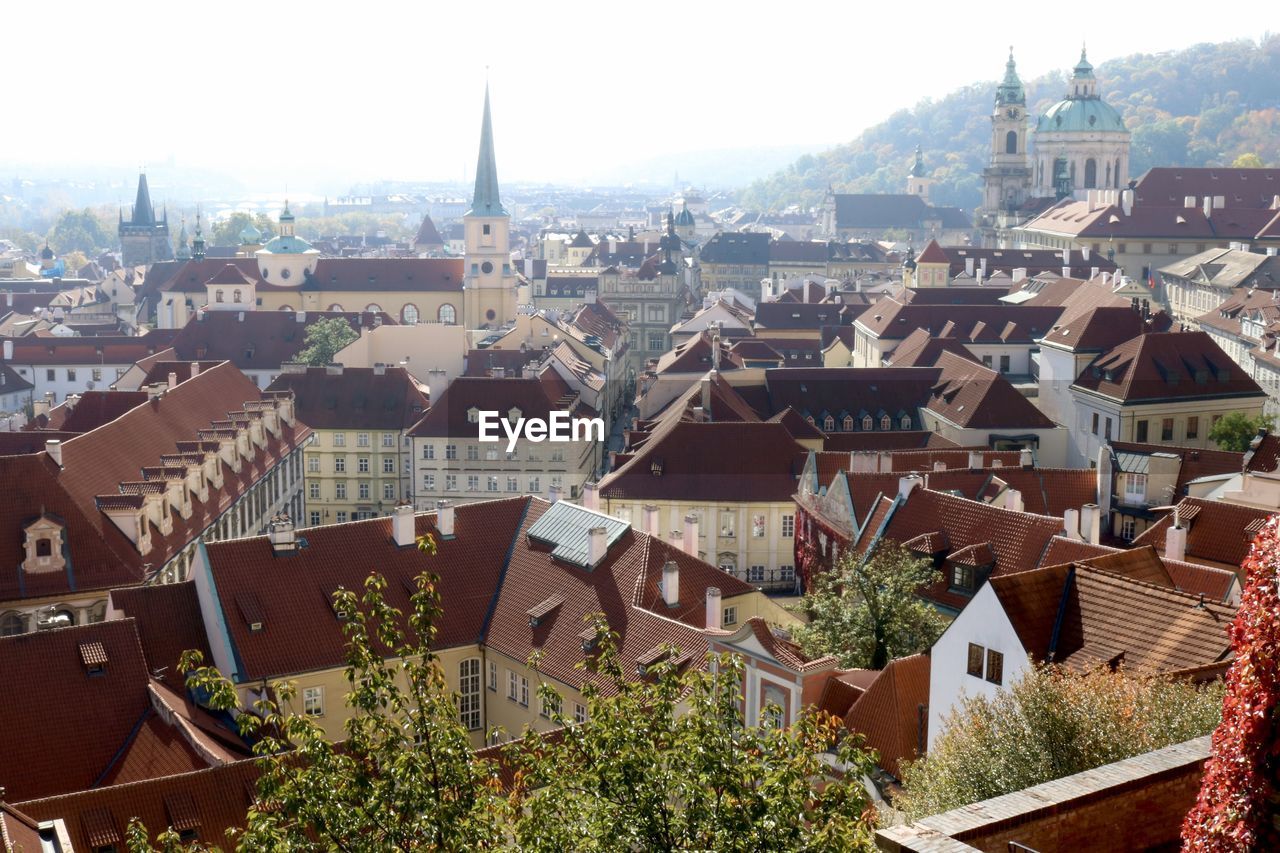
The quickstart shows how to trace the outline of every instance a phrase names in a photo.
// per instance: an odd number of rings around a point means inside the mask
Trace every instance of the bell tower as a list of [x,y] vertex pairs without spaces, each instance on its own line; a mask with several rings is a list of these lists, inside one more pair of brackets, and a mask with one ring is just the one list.
[[1025,91],[1017,74],[1011,46],[1004,77],[997,89],[991,118],[992,124],[991,155],[989,165],[983,172],[984,194],[980,218],[984,244],[994,246],[996,229],[1001,218],[1010,219],[1014,213],[1030,196],[1033,175],[1028,149],[1028,128]]
[[516,312],[516,282],[510,259],[510,218],[500,201],[495,159],[488,87],[486,83],[482,126],[473,200],[470,208],[464,216],[464,322],[468,328],[495,327],[514,320]]

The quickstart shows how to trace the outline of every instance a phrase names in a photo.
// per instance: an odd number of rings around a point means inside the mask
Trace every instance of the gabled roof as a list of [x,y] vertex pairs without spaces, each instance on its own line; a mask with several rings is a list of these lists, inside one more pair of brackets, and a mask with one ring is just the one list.
[[1067,564],[991,578],[989,583],[1028,653],[1038,660],[1048,660],[1082,671],[1109,664],[1165,674],[1183,673],[1226,662],[1231,652],[1228,630],[1236,608],[1081,564]]
[[794,329],[820,331],[824,326],[842,326],[843,306],[832,303],[763,302],[757,304],[753,324],[757,329],[768,330],[790,330]]
[[920,254],[915,258],[917,264],[926,263],[930,264],[945,263],[950,263],[950,259],[948,255],[937,242],[936,240],[931,239]]
[[1041,561],[1042,567],[1072,562],[1088,565],[1160,586],[1165,586],[1196,595],[1204,595],[1213,601],[1225,602],[1241,587],[1235,572],[1182,561],[1171,560],[1159,555],[1151,545],[1139,545],[1126,550],[1086,542],[1058,535],[1052,540]]
[[895,367],[933,367],[943,352],[952,352],[978,364],[978,360],[962,341],[954,337],[938,337],[923,329],[917,329],[900,343],[889,356],[890,364]]
[[[1260,525],[1276,513],[1262,509],[1193,497],[1185,497],[1177,503],[1177,514],[1183,526],[1187,528],[1186,560],[1236,569],[1241,566]],[[1134,545],[1151,545],[1163,555],[1168,530],[1174,521],[1174,512],[1169,512],[1132,540]]]
[[939,353],[936,364],[940,372],[939,380],[932,388],[928,406],[929,410],[962,427],[1002,429],[1051,429],[1056,425],[997,372],[951,351]]
[[537,378],[505,377],[500,378],[465,376],[454,379],[437,401],[433,401],[430,409],[407,433],[413,437],[473,437],[478,435],[478,424],[469,419],[470,410],[508,412],[514,408],[519,409],[523,417],[549,419],[552,410],[569,410],[580,404],[576,392],[553,370],[543,369]]
[[267,392],[293,392],[295,401],[295,412],[300,419],[314,429],[375,429],[401,432],[418,421],[429,407],[427,398],[404,367],[394,366],[379,368],[345,367],[335,374],[327,367],[309,367],[300,373],[287,371],[276,377],[268,388]]
[[414,239],[414,246],[444,246],[444,241],[429,215],[425,215],[419,229]]
[[1175,400],[1234,398],[1263,398],[1265,394],[1255,381],[1228,356],[1206,332],[1155,332],[1138,336],[1101,354],[1085,369],[1072,386],[1124,403],[1140,403]]
[[860,313],[854,322],[880,340],[902,340],[918,329],[956,337],[963,341],[981,341],[1010,344],[1033,343],[1050,331],[1062,312],[1061,308],[978,304],[941,304],[914,300],[907,303],[891,298],[878,301]]
[[927,221],[939,221],[942,227],[948,229],[967,229],[972,227],[971,221],[957,208],[928,206],[919,196],[903,194],[834,194],[836,226],[842,229],[868,229],[897,228],[914,230],[924,228]]
[[268,311],[212,311],[202,313],[179,331],[171,344],[174,352],[182,360],[229,361],[242,370],[277,370],[283,364],[293,360],[305,346],[306,327],[323,319],[344,318],[357,334],[363,329],[394,322],[388,315],[365,312],[305,312],[300,322],[294,312]]
[[1070,319],[1063,319],[1044,336],[1043,343],[1078,353],[1102,352],[1117,346],[1142,334],[1144,329],[1143,315],[1127,306],[1095,307]]
[[1280,185],[1280,170],[1275,169],[1173,166],[1151,168],[1139,178],[1134,187],[1136,202],[1142,204],[1181,206],[1187,196],[1196,196],[1198,205],[1205,196],[1223,196],[1226,207],[1244,207],[1269,208]]
[[902,764],[917,758],[923,753],[926,742],[925,718],[920,709],[929,701],[930,658],[923,653],[891,661],[853,704],[844,719],[845,728],[865,736],[867,747],[876,750],[879,766],[896,777],[900,777]]
[[110,603],[112,608],[135,622],[148,672],[174,690],[185,690],[185,681],[179,667],[179,660],[186,650],[202,651],[206,664],[213,661],[194,583],[188,580],[181,583],[148,585],[115,589],[110,592]]
[[770,237],[769,233],[739,232],[718,232],[702,245],[699,252],[699,260],[705,264],[729,264],[767,266],[770,259]]

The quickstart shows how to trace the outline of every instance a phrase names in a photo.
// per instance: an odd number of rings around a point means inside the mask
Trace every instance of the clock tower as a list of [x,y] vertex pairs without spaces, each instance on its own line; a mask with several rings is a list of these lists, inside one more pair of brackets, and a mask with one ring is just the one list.
[[463,323],[469,328],[496,328],[515,319],[517,303],[516,296],[516,280],[511,266],[510,251],[510,218],[500,201],[495,159],[488,87],[486,83],[481,136],[472,205],[463,218],[465,254]]
[[992,145],[989,165],[983,172],[984,196],[979,218],[985,245],[994,246],[996,230],[1001,219],[1012,220],[1014,213],[1030,196],[1033,174],[1028,151],[1028,127],[1025,91],[1017,74],[1011,47],[1005,75],[997,89],[992,116]]

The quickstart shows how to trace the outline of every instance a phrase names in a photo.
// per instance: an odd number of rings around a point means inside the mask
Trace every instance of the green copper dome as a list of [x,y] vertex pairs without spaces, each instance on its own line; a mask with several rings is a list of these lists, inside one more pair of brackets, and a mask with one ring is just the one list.
[[251,245],[258,244],[263,236],[263,232],[255,227],[251,222],[239,233],[239,238],[242,244],[247,245]]
[[691,226],[695,225],[695,220],[692,213],[688,210],[687,202],[682,205],[682,209],[675,217],[674,224],[680,226]]
[[296,236],[276,236],[265,245],[262,250],[274,254],[302,254],[317,251],[305,240]]
[[1099,98],[1067,98],[1050,107],[1040,118],[1037,124],[1036,132],[1082,132],[1097,131],[1128,132],[1119,112]]

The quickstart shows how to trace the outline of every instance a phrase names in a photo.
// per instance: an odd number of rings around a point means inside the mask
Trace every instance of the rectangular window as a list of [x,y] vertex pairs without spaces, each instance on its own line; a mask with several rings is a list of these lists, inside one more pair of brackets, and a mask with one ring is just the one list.
[[497,691],[498,673],[498,668],[495,661],[488,661],[488,670],[487,685],[489,690],[493,691]]
[[96,368],[92,370],[92,379],[96,382],[102,380],[102,368]]
[[508,670],[508,685],[507,698],[514,701],[518,699],[518,674],[511,670]]
[[540,490],[540,478],[536,476],[531,476],[529,480],[529,494],[538,494]]
[[986,368],[990,369],[993,364],[993,360],[992,355],[988,354],[981,357],[982,363]]
[[507,492],[518,492],[518,478],[515,476],[507,476]]
[[309,522],[310,526],[318,526],[321,522],[321,513],[318,511],[311,511],[309,514]]
[[987,650],[986,673],[986,680],[991,683],[999,685],[1002,684],[1003,674],[1003,654],[994,650]]
[[574,702],[574,722],[578,724],[584,723],[588,720],[587,708],[582,703]]
[[957,589],[971,592],[974,588],[974,567],[961,564],[953,564],[951,586]]
[[562,698],[557,694],[551,694],[553,695],[540,697],[540,715],[548,719],[553,719],[562,713]]
[[518,677],[519,694],[517,701],[523,706],[527,707],[529,703],[529,687],[527,679],[523,676]]
[[425,460],[434,460],[435,458],[434,445],[429,443],[423,445],[423,449],[422,458]]
[[358,494],[360,500],[366,500],[370,499],[370,484],[366,482],[360,482],[358,486]]
[[555,462],[561,462],[565,461],[565,454],[563,448],[552,448],[550,456],[550,461]]
[[395,473],[395,456],[387,456],[383,458],[382,465],[383,473]]
[[1000,373],[1009,373],[1011,370],[1011,357],[1008,355],[1000,355]]
[[968,649],[967,674],[974,677],[982,678],[984,673],[984,663],[985,649],[977,644],[969,643]]
[[324,715],[323,687],[306,687],[303,692],[303,707],[304,713],[308,716],[318,717]]
[[346,464],[346,458],[342,456],[336,456],[333,458],[334,464],[334,473],[345,473],[347,469]]
[[342,481],[335,482],[335,499],[343,500],[347,498],[347,484]]
[[47,369],[46,373],[46,377],[47,381],[56,381],[56,369]]
[[435,490],[435,475],[432,473],[423,473],[423,490]]
[[664,335],[661,333],[649,333],[647,340],[647,349],[650,351],[661,351],[665,349],[664,344]]
[[445,491],[457,491],[457,476],[452,474],[445,474]]
[[364,448],[370,446],[370,433],[357,433],[357,446]]
[[1132,541],[1135,535],[1135,520],[1131,517],[1123,517],[1121,525],[1121,537],[1126,541]]
[[68,368],[66,371],[67,379],[70,383],[76,381],[77,377],[77,370]]
[[395,493],[395,483],[383,483],[383,500],[394,500],[396,496]]
[[467,491],[479,491],[479,475],[468,475],[467,480]]
[[487,448],[485,452],[485,457],[486,461],[497,461],[499,457],[499,450],[496,448]]
[[1112,437],[1112,420],[1110,417],[1106,417],[1104,426],[1105,430],[1104,436],[1109,441]]
[[1162,418],[1161,435],[1161,441],[1173,441],[1174,423],[1174,418]]
[[1176,255],[1178,252],[1178,243],[1170,243],[1168,246],[1168,254],[1172,255]]
[[345,447],[345,433],[338,432],[333,435],[333,445],[336,447]]
[[487,477],[487,491],[494,492],[498,491],[499,487],[499,478],[495,475],[491,475]]
[[381,447],[388,448],[394,447],[394,443],[395,433],[383,433],[381,436]]
[[1144,443],[1148,441],[1148,421],[1144,420],[1136,421],[1136,426],[1135,441],[1139,443]]
[[348,515],[347,511],[343,511],[339,510],[341,511],[336,511],[336,523],[345,523],[348,519]]
[[735,528],[736,512],[729,510],[720,512],[720,538],[735,538]]
[[319,483],[313,481],[308,483],[308,489],[309,499],[316,500],[320,499],[321,495],[321,488]]
[[1134,472],[1124,475],[1124,498],[1126,503],[1145,503],[1147,486],[1147,474]]
[[736,625],[737,621],[737,610],[736,606],[723,607],[722,618],[722,626]]
[[1199,420],[1198,416],[1190,416],[1187,421],[1186,432],[1186,439],[1198,439],[1198,428]]
[[318,473],[320,470],[320,457],[314,455],[307,458],[307,469],[309,473]]
[[752,583],[763,583],[765,574],[765,565],[751,565],[749,568],[748,577],[748,581]]
[[360,456],[357,461],[358,462],[357,469],[358,473],[370,473],[370,458],[366,456]]
[[453,444],[446,444],[445,449],[445,460],[457,460],[457,446]]
[[1091,433],[1094,435],[1098,435],[1099,431],[1100,418],[1100,414],[1096,412],[1092,413],[1091,428]]
[[765,538],[767,526],[766,523],[766,516],[762,514],[755,514],[752,518],[752,538]]
[[466,446],[466,457],[467,461],[479,461],[478,446],[470,444]]
[[794,515],[783,515],[781,519],[781,534],[783,538],[794,538]]

